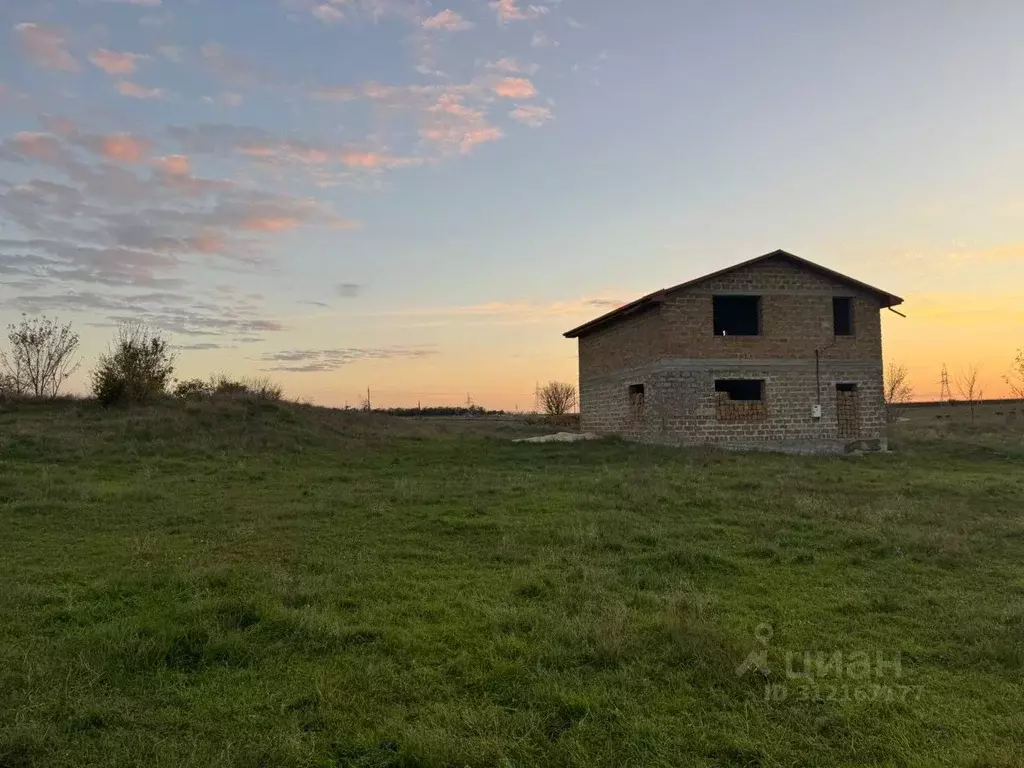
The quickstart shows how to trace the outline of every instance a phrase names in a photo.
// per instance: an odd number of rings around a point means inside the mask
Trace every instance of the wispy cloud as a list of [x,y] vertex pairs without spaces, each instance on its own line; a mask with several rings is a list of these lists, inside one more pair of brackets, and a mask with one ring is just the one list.
[[540,30],[536,30],[531,37],[530,45],[534,48],[555,47],[559,45],[557,41],[549,37],[547,34]]
[[516,0],[494,0],[490,4],[492,8],[496,10],[500,22],[505,23],[515,21],[523,21],[537,18],[548,13],[550,9],[546,6],[533,4],[525,6],[520,6]]
[[383,148],[337,145],[300,138],[284,138],[259,129],[222,124],[203,124],[195,127],[172,127],[168,132],[171,137],[180,143],[186,152],[216,155],[234,153],[252,160],[255,164],[269,168],[298,168],[309,172],[336,167],[365,174],[418,165],[425,161],[422,157],[394,155]]
[[0,184],[0,217],[26,236],[0,241],[0,266],[17,308],[27,311],[75,310],[101,315],[108,323],[132,316],[184,334],[228,333],[248,336],[281,328],[279,323],[262,317],[252,298],[205,302],[201,297],[206,288],[188,284],[189,266],[197,263],[232,270],[269,266],[260,249],[261,242],[278,234],[309,226],[345,228],[356,224],[334,214],[316,200],[270,192],[226,179],[204,179],[193,176],[191,158],[181,154],[150,158],[152,140],[131,133],[90,134],[66,119],[52,118],[47,121],[54,133],[21,133],[0,142],[0,162],[45,168],[45,176],[13,184]]
[[518,301],[501,301],[445,307],[430,307],[391,311],[382,314],[391,316],[447,318],[455,319],[470,316],[480,321],[503,325],[513,325],[533,323],[552,318],[569,317],[586,317],[590,315],[605,313],[626,303],[616,297],[598,296],[556,301],[545,303],[526,300]]
[[341,283],[336,286],[336,293],[343,298],[354,298],[359,296],[362,291],[362,286],[354,283]]
[[6,141],[5,145],[0,145],[0,159],[16,159],[20,157],[29,158],[45,162],[56,162],[60,157],[63,151],[62,143],[57,137],[49,134],[34,132],[19,132]]
[[540,69],[539,65],[532,63],[521,63],[515,59],[510,57],[505,57],[496,61],[487,64],[487,68],[505,74],[526,74],[531,75],[536,73]]
[[161,88],[143,86],[131,81],[123,80],[117,82],[117,91],[122,95],[131,98],[146,100],[153,100],[164,99],[167,95],[165,90]]
[[234,348],[230,345],[225,345],[212,342],[202,342],[198,343],[177,345],[177,348],[181,350],[194,351],[205,351]]
[[429,30],[462,31],[468,30],[472,28],[473,24],[464,18],[458,13],[449,9],[445,9],[435,15],[423,20],[422,27]]
[[274,364],[262,370],[286,372],[319,372],[334,371],[351,364],[369,360],[384,360],[400,358],[421,358],[437,355],[440,351],[435,347],[419,347],[398,346],[394,347],[370,348],[298,349],[267,353],[260,357],[261,362]]
[[461,97],[449,94],[443,96],[432,106],[428,110],[419,132],[424,141],[440,148],[443,152],[456,150],[463,154],[468,154],[478,145],[499,140],[504,136],[503,131],[496,126],[489,124],[483,111],[463,105]]
[[535,128],[542,126],[553,118],[552,112],[549,108],[537,106],[519,106],[512,110],[509,114],[514,120]]
[[328,24],[340,22],[344,20],[345,16],[341,9],[336,5],[329,3],[321,3],[314,6],[311,10],[311,14],[320,21]]
[[153,163],[154,167],[162,173],[174,176],[188,176],[191,172],[191,161],[187,156],[181,155],[172,155],[163,157],[154,158]]
[[91,63],[109,75],[131,75],[137,70],[137,62],[148,58],[147,56],[133,53],[110,51],[103,48],[92,53],[89,57]]
[[65,34],[59,30],[33,23],[20,23],[15,28],[17,38],[23,55],[37,65],[48,69],[73,73],[81,70],[77,60],[67,51]]
[[403,19],[411,23],[419,23],[424,11],[431,4],[426,0],[282,0],[283,7],[292,12],[307,13],[316,20],[326,24],[363,21],[375,22],[386,17]]

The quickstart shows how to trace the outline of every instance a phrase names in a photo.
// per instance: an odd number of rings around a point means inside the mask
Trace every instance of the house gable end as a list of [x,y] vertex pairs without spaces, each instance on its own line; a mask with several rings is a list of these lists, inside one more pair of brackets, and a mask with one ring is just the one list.
[[[725,290],[723,286],[734,286],[731,292],[741,292],[742,276],[758,272],[765,276],[765,268],[774,265],[785,265],[790,269],[806,274],[813,274],[821,278],[824,284],[846,287],[865,298],[869,297],[878,302],[880,308],[891,307],[902,303],[904,299],[784,251],[778,250],[767,254],[647,295],[592,320],[565,333],[566,338],[578,338],[614,323],[632,314],[643,311],[650,306],[663,303],[670,297],[684,291],[706,292],[717,290]],[[769,287],[763,284],[757,284],[752,280],[748,291],[754,294],[762,292]],[[783,284],[778,286],[779,293],[786,290]]]

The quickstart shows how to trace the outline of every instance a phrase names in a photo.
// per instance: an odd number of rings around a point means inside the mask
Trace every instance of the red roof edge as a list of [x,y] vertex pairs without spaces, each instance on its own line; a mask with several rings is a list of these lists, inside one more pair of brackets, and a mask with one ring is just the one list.
[[668,293],[691,286],[771,258],[785,258],[803,267],[856,287],[877,297],[880,302],[880,308],[892,307],[904,303],[902,298],[815,263],[782,250],[777,250],[763,255],[652,293],[589,321],[563,334],[567,338],[577,338],[618,320],[664,302]]

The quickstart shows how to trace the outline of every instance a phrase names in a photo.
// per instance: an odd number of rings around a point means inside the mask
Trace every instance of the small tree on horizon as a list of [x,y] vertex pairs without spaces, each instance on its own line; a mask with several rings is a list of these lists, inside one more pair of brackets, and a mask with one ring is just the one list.
[[1009,374],[1003,377],[1008,386],[1013,397],[1017,399],[1024,399],[1024,350],[1018,350],[1014,360]]
[[564,382],[552,381],[539,389],[539,398],[540,406],[547,415],[556,417],[568,415],[575,408],[577,400],[576,386]]
[[978,364],[971,364],[957,376],[956,385],[961,398],[969,404],[971,421],[974,421],[975,415],[975,406],[982,398],[983,394],[979,386],[978,380],[979,368]]
[[55,319],[44,317],[30,318],[23,315],[21,323],[8,325],[9,351],[0,352],[0,371],[2,371],[3,389],[12,395],[46,399],[56,399],[62,385],[80,367],[80,361],[75,360],[80,341],[79,335],[71,329],[71,323],[61,324]]
[[886,409],[887,423],[895,423],[904,412],[906,404],[910,402],[913,396],[913,390],[909,383],[909,375],[906,367],[891,360],[885,370],[884,383],[884,398]]

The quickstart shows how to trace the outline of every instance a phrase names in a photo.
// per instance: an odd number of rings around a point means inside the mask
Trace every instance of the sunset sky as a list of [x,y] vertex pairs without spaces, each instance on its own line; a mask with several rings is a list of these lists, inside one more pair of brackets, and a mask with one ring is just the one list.
[[560,333],[641,294],[781,248],[904,297],[906,319],[884,312],[885,358],[906,363],[919,398],[937,397],[942,363],[952,374],[978,363],[986,397],[1006,394],[1002,378],[1024,338],[1024,4],[1017,0],[772,0],[420,0],[1,0],[0,22],[0,322],[13,322],[23,312],[71,319],[82,335],[86,362],[71,388],[84,392],[87,370],[122,319],[142,319],[167,332],[179,349],[178,376],[270,375],[291,395],[326,405],[357,404],[369,385],[376,405],[475,402],[489,407],[532,408],[536,382],[576,379],[576,347]]

